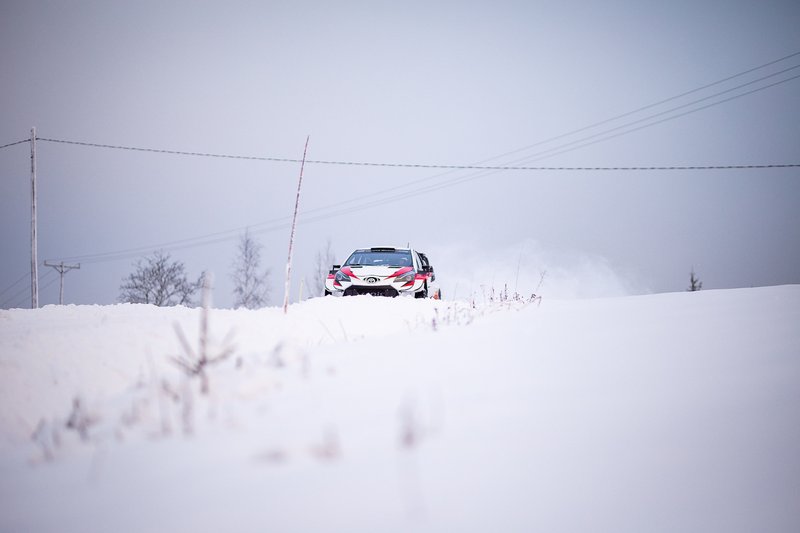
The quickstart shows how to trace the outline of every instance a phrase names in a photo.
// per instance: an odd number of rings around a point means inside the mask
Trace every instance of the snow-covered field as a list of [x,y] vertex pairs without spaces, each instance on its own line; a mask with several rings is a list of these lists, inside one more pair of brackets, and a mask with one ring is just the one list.
[[279,531],[570,532],[800,532],[800,285],[764,288],[536,303],[478,303],[361,297],[316,299],[291,306],[287,317],[279,309],[209,311],[209,355],[235,344],[234,354],[208,370],[209,394],[201,394],[199,378],[186,378],[172,358],[184,354],[176,323],[197,352],[201,310],[137,305],[48,307],[37,310],[0,311],[0,532],[275,532]]

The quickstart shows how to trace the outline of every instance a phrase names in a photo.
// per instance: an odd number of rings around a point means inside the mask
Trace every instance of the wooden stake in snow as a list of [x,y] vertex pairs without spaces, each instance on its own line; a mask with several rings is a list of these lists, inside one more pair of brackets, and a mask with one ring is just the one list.
[[307,136],[301,165],[296,199],[289,243],[288,257],[286,269],[285,291],[283,308],[285,315],[288,311],[290,281],[290,277],[292,261],[293,245],[295,236],[297,219],[299,206],[299,201],[303,175],[303,172],[310,136]]

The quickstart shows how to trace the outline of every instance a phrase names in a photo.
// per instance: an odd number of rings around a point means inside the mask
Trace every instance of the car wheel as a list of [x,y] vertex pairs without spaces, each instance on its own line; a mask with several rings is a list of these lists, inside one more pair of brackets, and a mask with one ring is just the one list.
[[415,298],[427,298],[428,294],[427,289],[427,285],[424,285],[422,290],[419,291],[414,294]]
[[325,296],[331,296],[332,293],[326,289],[325,288],[324,295]]

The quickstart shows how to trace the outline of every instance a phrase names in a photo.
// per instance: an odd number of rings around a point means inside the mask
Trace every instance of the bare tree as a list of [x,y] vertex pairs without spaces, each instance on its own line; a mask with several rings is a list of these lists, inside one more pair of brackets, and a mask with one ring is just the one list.
[[315,296],[323,296],[325,289],[325,281],[329,271],[335,260],[335,255],[333,251],[330,238],[328,238],[324,249],[319,250],[316,255],[315,266],[315,270],[312,285]]
[[690,275],[690,285],[687,291],[692,292],[698,291],[702,289],[702,283],[696,275],[692,268]]
[[260,271],[261,246],[253,240],[247,230],[240,238],[238,249],[238,254],[233,264],[233,271],[231,277],[234,282],[235,308],[243,307],[254,309],[264,306],[267,302],[269,294],[267,282],[270,273],[268,269]]
[[188,280],[184,264],[178,261],[173,261],[170,255],[161,251],[156,251],[152,256],[136,262],[136,270],[123,280],[120,290],[119,302],[128,303],[145,303],[160,306],[192,305],[192,298],[201,285],[202,274],[196,283]]

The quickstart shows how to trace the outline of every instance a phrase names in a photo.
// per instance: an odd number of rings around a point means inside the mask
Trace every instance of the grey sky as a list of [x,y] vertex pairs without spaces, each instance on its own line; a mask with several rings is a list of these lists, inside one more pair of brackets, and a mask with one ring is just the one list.
[[[35,125],[39,137],[196,152],[298,158],[310,134],[309,159],[468,165],[545,140],[709,84],[800,50],[800,4],[794,1],[564,2],[72,2],[4,1],[0,6],[0,145],[24,139]],[[540,270],[605,265],[633,292],[684,290],[693,266],[708,289],[800,282],[800,169],[627,172],[504,171],[454,183],[474,173],[311,164],[306,169],[294,273],[311,277],[314,256],[329,237],[340,260],[358,245],[409,243],[429,253],[443,283],[481,284],[478,265],[500,265],[534,279]],[[251,226],[273,271],[273,304],[280,301],[291,211],[299,168],[298,164],[187,157],[38,142],[40,257],[42,261],[157,245]],[[607,130],[707,97],[706,101],[657,117],[666,118],[798,75],[800,68],[713,98],[714,94],[800,64],[799,56],[611,123],[491,161],[550,166],[647,166],[799,163],[800,159],[800,78],[650,127],[543,159],[538,153]],[[0,149],[0,292],[0,304],[17,306],[31,303],[25,281],[9,287],[29,271],[29,145]],[[82,269],[66,275],[66,300],[71,303],[111,303],[137,255],[133,251],[112,262],[81,258]],[[215,273],[217,305],[232,304],[230,273],[238,230],[220,242],[187,248],[163,246],[195,276],[205,269]],[[41,304],[57,302],[57,282],[42,290]],[[404,199],[402,194],[445,181],[448,186]],[[42,287],[57,277],[41,266]],[[346,200],[391,189],[384,193],[348,204]],[[513,282],[501,273],[491,283]]]

